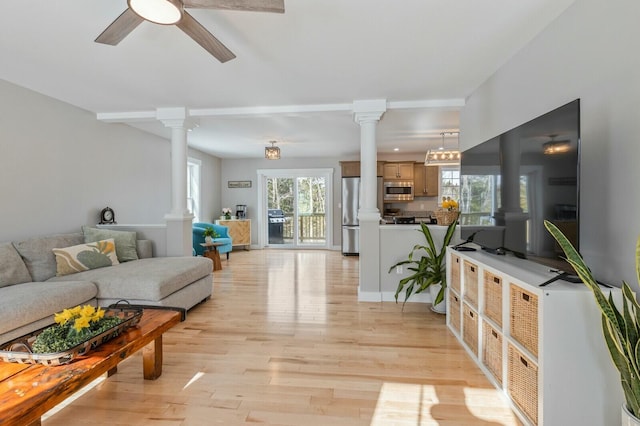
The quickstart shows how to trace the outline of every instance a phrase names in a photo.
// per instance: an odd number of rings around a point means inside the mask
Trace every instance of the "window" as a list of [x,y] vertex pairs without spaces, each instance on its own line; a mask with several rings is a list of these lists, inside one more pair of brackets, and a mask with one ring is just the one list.
[[[440,191],[441,197],[449,197],[453,200],[459,201],[460,197],[460,172],[458,167],[446,167],[440,166]],[[437,202],[441,203],[441,199]]]
[[200,209],[201,205],[200,192],[200,177],[201,161],[190,157],[187,162],[187,207],[194,216],[194,222],[200,222]]

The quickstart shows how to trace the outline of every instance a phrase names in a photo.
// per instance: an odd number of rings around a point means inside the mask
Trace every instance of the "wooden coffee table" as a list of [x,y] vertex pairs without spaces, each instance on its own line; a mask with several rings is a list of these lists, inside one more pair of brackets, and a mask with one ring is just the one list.
[[117,337],[99,346],[95,349],[68,364],[60,366],[46,366],[38,364],[20,364],[0,361],[0,424],[4,426],[13,425],[40,425],[42,415],[72,394],[105,373],[110,376],[117,372],[117,364],[139,350],[143,350],[143,379],[154,380],[162,375],[162,334],[180,322],[181,314],[176,311],[160,309],[145,309],[138,325],[129,329]]

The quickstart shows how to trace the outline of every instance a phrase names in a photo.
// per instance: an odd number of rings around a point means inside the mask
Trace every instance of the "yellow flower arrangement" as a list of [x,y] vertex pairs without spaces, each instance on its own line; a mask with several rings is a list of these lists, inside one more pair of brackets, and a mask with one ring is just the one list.
[[443,197],[442,204],[442,208],[446,210],[454,211],[458,210],[459,205],[458,204],[455,200],[453,200],[449,197]]
[[105,312],[101,307],[96,308],[90,305],[85,305],[67,309],[54,315],[54,320],[57,324],[44,330],[37,336],[32,348],[34,353],[43,353],[60,352],[70,349],[86,340],[103,332],[119,324],[122,320],[115,316],[105,317]]

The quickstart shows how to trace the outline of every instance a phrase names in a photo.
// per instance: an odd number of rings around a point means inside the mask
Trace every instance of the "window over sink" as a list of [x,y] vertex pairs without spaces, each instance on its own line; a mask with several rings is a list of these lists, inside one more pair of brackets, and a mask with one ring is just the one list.
[[453,200],[459,200],[460,196],[460,171],[458,166],[454,167],[440,166],[440,192],[439,190],[440,197],[438,201],[440,207],[443,197],[449,197]]

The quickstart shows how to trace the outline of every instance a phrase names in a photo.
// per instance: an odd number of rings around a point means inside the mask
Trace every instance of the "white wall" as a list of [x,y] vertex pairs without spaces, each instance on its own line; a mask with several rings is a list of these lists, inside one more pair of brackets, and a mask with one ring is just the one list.
[[[80,231],[81,225],[98,223],[100,210],[106,206],[113,207],[118,224],[164,224],[164,217],[171,209],[170,142],[122,124],[108,124],[97,121],[94,114],[1,80],[0,81],[0,242],[53,233]],[[194,155],[203,160],[203,179],[211,180],[212,187],[219,188],[219,160],[205,154],[192,151]],[[213,211],[216,196],[204,200],[205,207]]]
[[640,94],[640,56],[637,51],[640,29],[636,18],[640,15],[640,2],[624,0],[578,0],[569,9],[469,96],[461,114],[461,149],[468,148],[577,98],[581,98],[581,128],[582,150],[581,156],[580,245],[581,252],[597,277],[619,286],[622,279],[635,284],[635,245],[640,229],[637,213],[640,209],[640,192],[636,189],[640,178],[640,168],[637,164],[640,157],[640,121],[638,117]]
[[[341,212],[339,205],[341,198],[341,171],[338,158],[283,158],[279,160],[253,159],[222,159],[222,175],[225,179],[221,182],[222,196],[220,209],[214,213],[214,218],[221,216],[221,207],[228,207],[235,211],[236,204],[246,204],[248,209],[248,219],[252,219],[252,244],[258,244],[257,213],[259,192],[260,188],[257,188],[257,169],[281,169],[334,168],[333,195],[333,207],[332,212],[327,212],[333,215],[333,246],[339,246],[341,241]],[[228,188],[228,180],[240,180],[244,181],[249,180],[253,183],[251,188]]]

